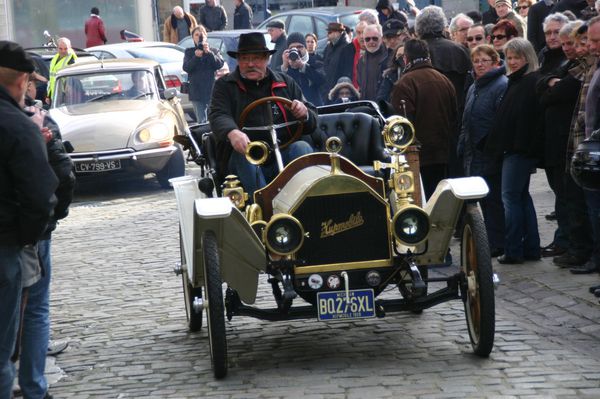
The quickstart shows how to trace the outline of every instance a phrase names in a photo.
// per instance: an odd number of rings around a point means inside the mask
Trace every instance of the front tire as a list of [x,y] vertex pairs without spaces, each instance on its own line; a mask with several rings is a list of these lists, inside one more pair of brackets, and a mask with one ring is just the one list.
[[181,275],[182,277],[182,285],[187,319],[188,327],[191,332],[196,332],[200,330],[202,326],[202,309],[200,312],[196,312],[193,307],[193,304],[195,297],[202,298],[202,287],[193,287],[189,279],[182,237],[180,228],[179,234],[180,238],[180,255],[182,271]]
[[185,174],[185,158],[183,152],[181,148],[177,147],[177,150],[173,153],[164,167],[160,171],[156,172],[156,177],[161,187],[167,189],[171,188],[169,181],[169,179],[186,175]]
[[462,233],[461,250],[461,268],[465,279],[462,292],[469,335],[472,347],[475,354],[482,357],[488,357],[493,347],[495,328],[495,306],[492,264],[485,225],[478,204],[469,204],[466,208],[464,225]]
[[225,314],[219,256],[216,236],[213,231],[205,231],[202,236],[202,248],[204,268],[205,293],[208,301],[207,316],[207,326],[209,338],[209,344],[214,375],[218,379],[225,377],[227,373],[227,343],[225,325]]

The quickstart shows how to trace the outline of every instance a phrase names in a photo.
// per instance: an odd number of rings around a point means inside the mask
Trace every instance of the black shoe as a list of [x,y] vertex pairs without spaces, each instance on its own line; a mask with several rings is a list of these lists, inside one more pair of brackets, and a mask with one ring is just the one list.
[[574,274],[587,274],[594,273],[600,271],[600,268],[596,265],[594,261],[590,260],[580,267],[575,267],[570,269],[570,272]]
[[523,259],[509,257],[505,254],[498,256],[497,261],[502,264],[521,264],[523,263]]
[[494,258],[499,256],[503,254],[504,253],[504,249],[502,248],[491,248],[490,251],[491,257]]
[[54,398],[53,395],[49,394],[49,392],[46,392],[46,393],[43,399],[52,399]]
[[578,267],[583,265],[588,259],[566,253],[564,254],[553,258],[553,262],[560,267],[565,268]]
[[600,297],[600,289],[598,289],[593,292],[594,296],[599,297]]
[[537,255],[532,255],[534,256],[525,256],[524,259],[526,261],[539,261],[541,260],[541,256]]
[[556,214],[555,210],[554,212],[553,210],[549,215],[548,213],[545,217],[547,221],[548,220],[552,221],[557,219]]
[[541,248],[541,256],[544,257],[552,257],[556,256],[561,255],[567,252],[567,249],[561,247],[556,245],[553,241],[552,243],[545,247]]
[[600,285],[597,285],[590,287],[589,290],[590,293],[595,293],[596,290],[600,290]]

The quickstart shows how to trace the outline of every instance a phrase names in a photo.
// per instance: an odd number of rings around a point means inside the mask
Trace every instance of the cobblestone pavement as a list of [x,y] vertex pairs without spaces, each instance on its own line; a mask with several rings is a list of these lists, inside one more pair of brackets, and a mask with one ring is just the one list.
[[[386,318],[328,324],[312,320],[272,323],[239,316],[227,324],[230,366],[226,380],[213,380],[205,327],[198,333],[187,332],[180,278],[171,273],[179,255],[175,195],[151,181],[123,183],[108,193],[109,184],[94,185],[79,194],[69,216],[59,227],[53,239],[52,339],[69,340],[68,350],[49,360],[50,392],[57,398],[204,398],[443,398],[600,397],[600,306],[587,287],[599,281],[599,276],[575,276],[546,260],[518,265],[493,265],[502,282],[496,293],[497,331],[494,350],[488,359],[477,358],[471,352],[462,303],[456,300],[424,311],[420,316],[409,313],[390,314]],[[551,211],[553,198],[543,173],[536,174],[532,187],[544,245],[549,243],[555,225],[542,217]],[[270,298],[270,290],[263,283],[259,300]],[[454,242],[453,254],[458,252],[458,242]]]

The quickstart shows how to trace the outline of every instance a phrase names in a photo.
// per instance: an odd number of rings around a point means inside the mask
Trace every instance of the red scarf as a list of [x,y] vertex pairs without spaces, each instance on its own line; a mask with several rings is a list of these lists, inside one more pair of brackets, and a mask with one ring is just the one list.
[[352,82],[355,88],[359,90],[359,85],[357,79],[357,66],[360,58],[361,52],[360,44],[359,43],[358,38],[354,38],[356,39],[353,39],[352,44],[353,44],[355,49],[355,53],[353,63],[353,69]]

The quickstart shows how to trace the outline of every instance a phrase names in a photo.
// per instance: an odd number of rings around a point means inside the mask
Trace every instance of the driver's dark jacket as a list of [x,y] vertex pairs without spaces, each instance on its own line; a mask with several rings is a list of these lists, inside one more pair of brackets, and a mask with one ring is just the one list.
[[[221,170],[226,170],[226,165],[233,150],[226,135],[232,130],[239,129],[240,116],[247,106],[258,99],[270,96],[278,96],[293,100],[298,100],[304,102],[308,109],[309,119],[305,121],[302,134],[306,135],[312,133],[316,126],[317,111],[315,107],[306,101],[298,84],[290,76],[268,69],[267,77],[258,82],[242,79],[238,67],[234,72],[222,77],[215,82],[211,103],[209,108],[208,117],[212,131],[217,137],[217,157]],[[269,124],[270,118],[270,111],[267,106],[258,106],[247,118],[245,126],[264,126]],[[291,112],[281,107],[277,107],[283,109],[283,113],[279,112],[273,119],[273,123],[281,123],[295,119]],[[253,132],[247,135],[253,140]],[[289,129],[294,129],[297,125],[292,125]]]
[[38,127],[34,124],[4,88],[0,86],[0,245],[12,245],[21,246],[34,243],[39,240],[46,228],[56,201],[55,192],[58,181],[48,162],[47,151]]

